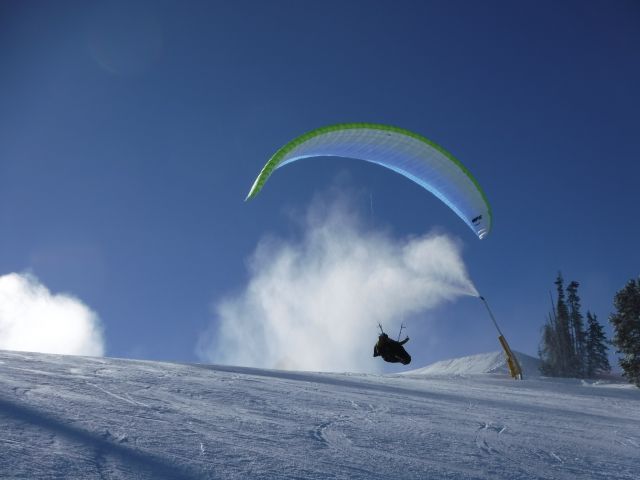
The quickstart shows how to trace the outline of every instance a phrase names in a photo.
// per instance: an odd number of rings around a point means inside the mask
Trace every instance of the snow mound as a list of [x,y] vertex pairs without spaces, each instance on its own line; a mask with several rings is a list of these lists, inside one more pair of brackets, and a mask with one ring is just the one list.
[[[462,375],[485,374],[509,374],[508,368],[505,355],[502,351],[496,351],[487,353],[468,356],[440,361],[424,367],[403,373],[406,375]],[[524,377],[540,377],[540,360],[525,354],[518,352],[514,352],[522,368]]]

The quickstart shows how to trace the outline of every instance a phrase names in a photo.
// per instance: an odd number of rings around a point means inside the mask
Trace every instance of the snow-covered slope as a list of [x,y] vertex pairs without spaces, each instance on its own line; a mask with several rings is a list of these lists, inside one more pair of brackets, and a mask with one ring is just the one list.
[[515,382],[504,375],[430,376],[392,376],[302,373],[203,365],[193,365],[6,352],[0,352],[0,478],[30,479],[334,479],[622,479],[640,479],[640,390],[633,387],[535,378]]
[[[504,353],[501,351],[487,353],[440,361],[422,368],[406,372],[406,374],[413,375],[459,375],[482,374],[491,373],[508,375],[509,373]],[[527,378],[540,376],[539,368],[540,364],[540,360],[525,354],[518,352],[514,352],[523,371],[523,375]]]

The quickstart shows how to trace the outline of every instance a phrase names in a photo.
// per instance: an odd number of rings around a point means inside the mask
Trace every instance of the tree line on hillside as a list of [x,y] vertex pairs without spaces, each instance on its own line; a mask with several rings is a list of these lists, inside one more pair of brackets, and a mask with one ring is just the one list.
[[540,370],[545,375],[559,377],[594,378],[611,371],[607,352],[610,345],[616,346],[617,352],[623,355],[619,360],[619,364],[629,381],[640,387],[640,280],[631,280],[615,295],[614,302],[615,312],[610,315],[609,320],[614,330],[614,336],[610,341],[606,338],[603,327],[599,322],[597,316],[590,311],[586,312],[586,324],[582,311],[581,300],[578,294],[579,282],[571,281],[565,288],[563,276],[559,273],[555,282],[556,288],[556,298],[551,297],[551,311],[543,327],[539,350],[541,362]]

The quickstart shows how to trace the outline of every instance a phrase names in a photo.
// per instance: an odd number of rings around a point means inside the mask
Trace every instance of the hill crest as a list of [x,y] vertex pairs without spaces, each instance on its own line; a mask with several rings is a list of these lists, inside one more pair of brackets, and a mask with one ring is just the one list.
[[[426,375],[466,375],[489,374],[509,374],[505,356],[502,351],[484,353],[439,361],[421,368],[405,372],[402,374],[415,376]],[[520,352],[513,352],[517,357],[523,371],[524,377],[540,377],[540,360]]]

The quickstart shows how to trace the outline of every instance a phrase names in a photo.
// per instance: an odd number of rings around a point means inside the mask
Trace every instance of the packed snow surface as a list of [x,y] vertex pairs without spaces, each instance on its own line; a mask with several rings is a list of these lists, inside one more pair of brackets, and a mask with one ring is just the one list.
[[421,479],[640,479],[640,389],[624,384],[531,377],[516,382],[503,373],[465,375],[459,368],[454,375],[383,375],[304,373],[206,365],[194,365],[36,354],[0,351],[0,478],[131,479]]

